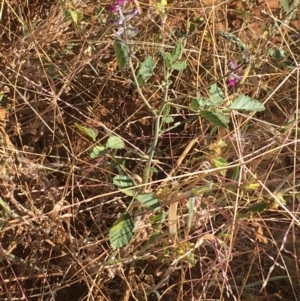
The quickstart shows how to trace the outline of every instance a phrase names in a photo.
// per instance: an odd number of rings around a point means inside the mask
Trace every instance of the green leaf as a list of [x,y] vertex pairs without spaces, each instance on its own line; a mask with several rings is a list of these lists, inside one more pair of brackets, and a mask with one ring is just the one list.
[[193,99],[190,104],[189,106],[190,108],[191,109],[195,111],[199,111],[202,107],[200,106],[199,101],[198,99]]
[[90,154],[90,156],[93,160],[94,159],[98,157],[106,155],[106,154],[108,151],[109,150],[105,147],[100,145],[96,145],[92,150]]
[[224,94],[221,88],[218,87],[216,83],[214,83],[214,84],[210,86],[210,90],[209,91],[211,100],[214,105],[218,105],[222,103],[224,98]]
[[152,225],[156,225],[160,228],[163,223],[165,220],[167,216],[167,213],[164,211],[161,212],[150,218],[150,221]]
[[108,148],[115,149],[123,149],[125,147],[125,143],[124,142],[120,137],[116,136],[113,136],[109,137],[109,138],[106,144],[107,149]]
[[196,31],[197,27],[196,28],[196,23],[192,22],[189,22],[188,25],[188,34],[191,35]]
[[172,69],[172,61],[171,54],[167,52],[163,52],[162,55],[165,61],[166,65],[168,69]]
[[252,111],[257,112],[263,111],[265,110],[265,106],[257,100],[253,99],[248,96],[242,94],[230,105],[229,109],[240,110]]
[[251,212],[248,212],[244,214],[240,213],[242,214],[237,214],[236,218],[239,219],[247,219],[251,217]]
[[125,190],[119,190],[122,192],[126,195],[132,197],[138,196],[137,195],[138,193],[139,192],[134,189],[127,189]]
[[269,55],[273,57],[275,52],[275,49],[274,48],[270,48],[269,51]]
[[197,186],[192,189],[192,197],[198,196],[198,195],[203,193],[204,192],[211,191],[213,186],[212,185],[208,185],[206,186]]
[[235,181],[238,181],[238,179],[240,175],[240,166],[236,166],[238,167],[234,168],[232,174],[231,179]]
[[280,3],[285,12],[288,13],[290,12],[290,3],[292,3],[288,0],[280,0]]
[[171,56],[172,61],[178,60],[180,57],[182,53],[182,49],[183,47],[182,43],[182,39],[178,39],[178,40],[172,53]]
[[1,103],[4,95],[3,93],[0,93],[0,101]]
[[150,167],[151,174],[152,173],[156,173],[157,174],[158,173],[158,169],[154,167]]
[[169,124],[174,122],[174,118],[171,116],[166,116],[162,118],[162,122],[164,123],[168,123]]
[[248,208],[248,211],[258,213],[262,213],[268,206],[269,205],[265,202],[260,202],[255,204],[254,204]]
[[116,175],[113,179],[113,183],[117,186],[120,191],[129,196],[136,196],[137,193],[136,190],[132,189],[127,189],[134,186],[135,185],[133,181],[129,176],[123,175]]
[[172,63],[171,64],[171,69],[177,70],[178,71],[182,71],[186,69],[187,67],[187,63],[184,61],[178,61],[180,62]]
[[[212,161],[215,167],[220,168],[220,167],[224,167],[228,166],[228,163],[224,158],[220,157],[215,157],[217,158],[213,158]],[[227,170],[223,170],[220,172],[225,178],[227,171]]]
[[9,214],[14,216],[13,213],[13,212],[10,208],[8,204],[6,204],[6,203],[2,198],[1,196],[0,199],[0,205],[3,209],[3,212],[7,212]]
[[295,62],[287,60],[283,62],[286,67],[290,69],[292,69],[296,68],[296,66]]
[[165,104],[164,108],[163,109],[163,116],[168,116],[169,115],[171,110],[171,106],[169,104]]
[[128,50],[126,46],[122,41],[116,40],[114,44],[114,47],[117,60],[118,65],[121,71],[124,71],[125,68],[129,58],[129,55]]
[[220,113],[215,112],[206,110],[201,110],[200,113],[200,115],[204,117],[206,119],[214,124],[223,128],[227,128],[228,122],[229,124],[229,118],[224,115]]
[[81,125],[77,123],[75,123],[75,127],[77,128],[86,135],[95,141],[98,134],[98,131],[94,129],[87,127]]
[[205,98],[202,98],[198,99],[193,99],[190,104],[190,108],[193,110],[197,111],[201,110],[205,108],[205,106],[213,106],[213,104],[210,100],[210,99]]
[[77,25],[79,21],[80,22],[83,18],[83,13],[81,11],[77,10],[73,10],[69,9],[68,11],[75,24]]
[[153,228],[152,234],[149,239],[147,243],[147,245],[150,245],[154,243],[161,234],[161,229],[165,220],[167,216],[167,212],[163,211],[150,218],[150,223],[152,224]]
[[272,56],[274,58],[279,60],[280,59],[286,58],[285,57],[286,55],[284,50],[280,49],[270,48],[269,51],[270,56]]
[[121,169],[123,168],[120,166],[123,166],[125,161],[126,161],[126,158],[122,157],[117,157],[119,158],[114,157],[113,159],[115,159],[111,162],[109,170],[113,170],[113,169],[121,167]]
[[142,63],[137,76],[140,86],[144,86],[149,78],[153,75],[153,73],[155,65],[153,58],[151,56],[147,56],[144,61],[143,63]]
[[167,103],[164,107],[163,111],[163,115],[162,122],[167,123],[172,123],[174,122],[174,118],[170,116],[167,116],[170,114],[171,106],[168,104]]
[[144,194],[142,195],[138,195],[136,198],[141,204],[148,208],[149,208],[154,211],[158,210],[160,208],[160,204],[156,196],[152,194]]
[[133,221],[128,213],[125,213],[115,222],[109,232],[109,236],[110,244],[113,249],[118,249],[126,245],[130,242],[134,235],[134,230],[133,232],[134,226]]
[[113,182],[119,189],[123,189],[128,188],[134,186],[134,182],[133,181],[129,176],[123,175],[117,175],[113,178]]

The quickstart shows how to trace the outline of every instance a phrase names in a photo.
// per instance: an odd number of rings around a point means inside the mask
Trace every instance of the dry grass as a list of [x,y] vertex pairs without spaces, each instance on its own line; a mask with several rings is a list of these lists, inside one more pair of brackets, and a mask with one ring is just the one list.
[[[185,36],[183,58],[189,66],[182,72],[173,72],[167,98],[172,105],[170,113],[179,125],[158,135],[152,161],[147,161],[148,150],[155,137],[154,127],[155,119],[142,100],[133,83],[130,69],[119,72],[113,48],[113,29],[108,20],[108,4],[95,1],[2,1],[0,7],[1,64],[0,79],[1,102],[0,113],[0,158],[2,165],[0,172],[0,204],[2,208],[0,223],[0,300],[98,300],[128,301],[135,300],[248,300],[300,300],[299,232],[299,108],[300,62],[299,10],[294,2],[296,17],[291,21],[277,1],[243,2],[170,2],[164,17],[156,11],[153,1],[136,3],[141,11],[135,20],[140,30],[136,38],[134,69],[148,55],[154,56],[157,66],[149,85],[141,89],[153,110],[160,108],[164,93],[160,50],[171,51],[179,37]],[[231,111],[229,129],[217,127],[189,110],[192,98],[208,97],[210,85],[216,81],[225,94],[224,103],[230,103],[236,94],[243,93],[265,104],[267,110],[256,114],[243,111]],[[121,171],[122,171],[158,197],[161,205],[160,215],[134,204],[113,185],[113,177]],[[218,34],[220,30],[232,32],[249,46],[254,64],[237,88],[228,87],[228,59],[240,59],[238,48]],[[129,207],[135,223],[135,236],[129,244],[118,250],[112,250],[109,240],[109,231],[119,216]],[[89,155],[95,144],[75,126],[75,122],[98,131],[97,143],[104,144],[111,134],[122,137],[127,148],[92,160]],[[150,162],[157,172],[150,173],[149,181],[143,186],[138,182]],[[70,14],[70,10],[82,12],[84,18],[76,24]],[[270,48],[284,50],[285,57],[271,57]],[[217,168],[213,161],[221,156],[228,164],[223,168]]]

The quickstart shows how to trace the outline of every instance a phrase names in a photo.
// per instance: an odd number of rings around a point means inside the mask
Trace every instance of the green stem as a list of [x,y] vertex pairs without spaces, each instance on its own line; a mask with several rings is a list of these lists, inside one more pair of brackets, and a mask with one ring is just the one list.
[[[143,184],[148,184],[151,172],[151,168],[153,159],[158,141],[159,138],[162,124],[161,125],[161,120],[163,116],[163,112],[168,99],[168,93],[169,89],[168,80],[170,74],[167,68],[165,61],[163,62],[164,78],[166,84],[164,91],[163,101],[157,113],[153,108],[152,108],[147,100],[144,95],[138,82],[138,81],[133,64],[131,56],[129,56],[129,64],[135,85],[137,89],[139,95],[145,104],[152,113],[155,120],[154,125],[153,139],[151,144],[147,152],[149,157],[146,163],[145,169],[143,175]],[[147,186],[143,186],[143,191],[147,190]],[[126,24],[123,25],[126,31]],[[126,35],[126,43],[128,41]]]
[[[161,135],[161,118],[163,117],[163,113],[165,106],[167,102],[169,88],[169,84],[166,84],[164,91],[164,95],[162,104],[161,105],[157,115],[155,119],[154,131],[153,135],[154,137],[150,146],[149,151],[148,149],[149,159],[145,167],[145,169],[143,177],[143,182],[144,184],[148,183],[150,176],[151,170],[151,166],[154,155],[158,141],[159,136]],[[169,73],[168,74],[167,68],[164,61],[163,69],[164,71],[164,76],[165,82],[168,83]],[[146,189],[146,186],[143,188]]]
[[138,82],[138,80],[135,73],[134,67],[132,62],[132,58],[130,56],[129,60],[129,64],[134,81],[136,87],[139,95],[145,104],[155,117],[157,117],[157,113],[156,112],[151,106],[145,97],[142,91]]

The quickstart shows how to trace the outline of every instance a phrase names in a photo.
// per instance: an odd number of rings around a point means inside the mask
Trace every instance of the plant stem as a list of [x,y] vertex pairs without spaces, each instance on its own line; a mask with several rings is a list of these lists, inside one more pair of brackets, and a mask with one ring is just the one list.
[[[150,176],[151,170],[151,166],[154,155],[158,141],[158,139],[161,134],[161,120],[165,106],[168,100],[168,93],[169,89],[168,80],[169,74],[164,60],[163,66],[165,83],[166,83],[164,91],[164,94],[163,101],[158,112],[157,116],[155,117],[155,121],[153,137],[154,137],[147,153],[149,154],[149,159],[145,167],[143,178],[143,182],[144,184],[148,183]],[[146,189],[147,187],[146,186],[142,189]]]
[[139,85],[135,72],[131,57],[129,57],[129,64],[134,81],[136,87],[139,95],[145,104],[154,116],[155,117],[157,117],[157,113],[156,112],[151,106],[145,97]]

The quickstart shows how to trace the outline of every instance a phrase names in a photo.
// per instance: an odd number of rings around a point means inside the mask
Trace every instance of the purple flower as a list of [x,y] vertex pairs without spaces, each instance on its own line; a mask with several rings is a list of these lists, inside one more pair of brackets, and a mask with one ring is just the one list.
[[235,79],[231,78],[228,78],[228,80],[229,86],[234,87],[236,83]]
[[235,61],[229,60],[228,65],[229,69],[233,71],[237,70],[237,68],[238,70],[240,66],[238,65],[237,61],[233,60]]
[[116,33],[114,33],[118,36],[124,36],[128,39],[130,39],[135,36],[138,32],[137,28],[125,23],[131,23],[129,22],[136,14],[140,13],[139,12],[137,8],[130,10],[125,11],[125,7],[126,1],[134,2],[134,0],[113,0],[113,2],[110,7],[110,12],[112,13],[112,17],[110,20],[114,25],[118,27],[118,29]]
[[229,60],[228,63],[228,68],[231,72],[228,77],[228,83],[230,87],[235,87],[236,84],[241,81],[242,77],[237,74],[241,74],[241,70],[240,67],[241,67],[236,60]]
[[133,18],[137,13],[138,15],[138,9],[135,8],[135,9],[125,12],[124,15],[125,18],[124,19],[125,22],[127,22]]
[[130,26],[127,26],[126,30],[125,31],[124,27],[119,27],[117,32],[115,33],[118,37],[119,36],[123,35],[129,39],[130,39],[137,35],[138,31],[138,28]]
[[109,11],[112,13],[116,12],[117,9],[115,4],[111,4],[109,8]]
[[110,5],[109,10],[111,13],[115,13],[116,12],[120,9],[122,8],[120,8],[125,2],[125,0],[118,0],[114,2]]
[[135,7],[135,9],[123,12],[123,7],[119,5],[113,4],[110,7],[111,14],[112,13],[118,13],[119,17],[114,16],[116,17],[110,21],[112,21],[112,22],[120,25],[131,20],[139,11]]
[[119,16],[118,24],[120,25],[123,24],[125,18],[123,14],[121,6],[118,5],[117,8]]
[[129,26],[128,28],[127,26],[125,33],[128,39],[130,39],[134,37],[138,34],[138,28],[136,27]]
[[[114,0],[112,4],[111,3],[109,10],[111,10],[109,11],[113,13],[117,11],[119,9],[116,7],[120,6],[118,7],[123,7],[125,5],[126,1],[127,0]],[[130,0],[128,1],[133,3],[136,0]]]
[[119,36],[121,36],[121,34],[123,34],[125,30],[124,27],[119,27],[117,32],[115,34]]
[[228,83],[230,87],[234,87],[240,80],[241,82],[242,77],[237,75],[233,73],[230,73],[229,77],[228,78]]

